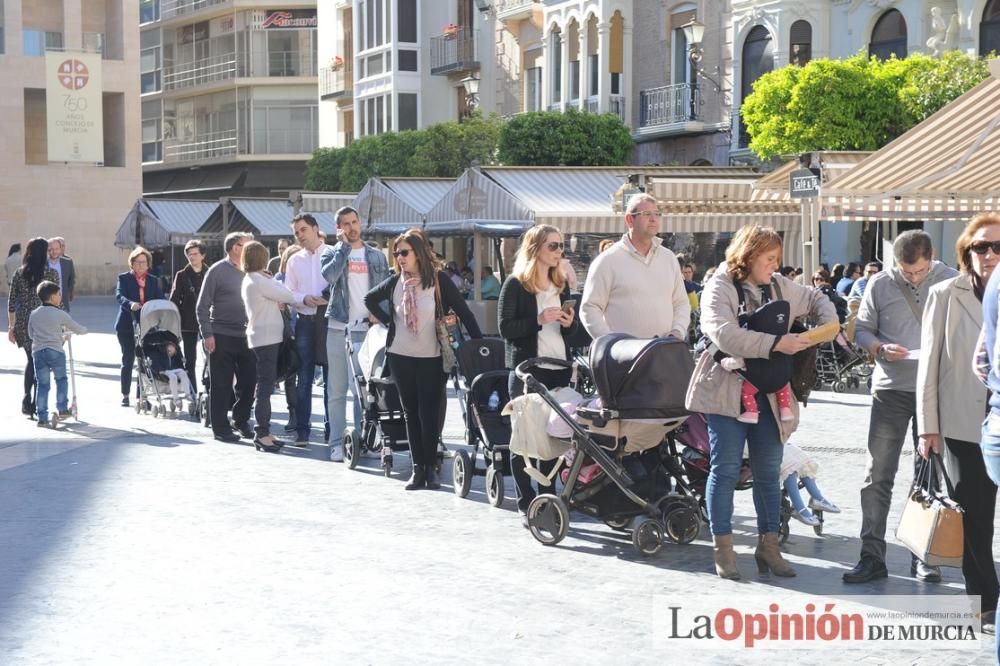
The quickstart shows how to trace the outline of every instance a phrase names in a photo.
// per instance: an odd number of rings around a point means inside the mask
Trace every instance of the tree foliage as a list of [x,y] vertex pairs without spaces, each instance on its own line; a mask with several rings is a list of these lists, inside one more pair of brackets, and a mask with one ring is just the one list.
[[345,153],[344,149],[330,148],[319,148],[313,152],[312,158],[306,163],[304,187],[308,190],[314,191],[337,192],[342,191],[340,177],[340,172]]
[[496,163],[497,146],[501,128],[501,121],[495,116],[485,118],[476,114],[459,122],[451,122],[434,125],[424,130],[427,140],[409,157],[408,164],[410,175],[428,177],[456,177],[475,162],[481,165],[491,165]]
[[954,50],[937,59],[920,53],[901,60],[893,59],[882,61],[859,54],[844,60],[816,59],[803,67],[789,66],[764,74],[754,84],[754,90],[743,102],[741,115],[750,137],[750,148],[759,158],[768,159],[778,155],[824,150],[877,150],[989,76],[985,61]]
[[563,112],[531,112],[516,116],[507,122],[500,132],[498,154],[500,162],[506,165],[535,166],[563,165],[568,166],[593,166],[600,165],[615,166],[625,164],[633,148],[633,142],[629,130],[615,114],[589,114],[570,108]]

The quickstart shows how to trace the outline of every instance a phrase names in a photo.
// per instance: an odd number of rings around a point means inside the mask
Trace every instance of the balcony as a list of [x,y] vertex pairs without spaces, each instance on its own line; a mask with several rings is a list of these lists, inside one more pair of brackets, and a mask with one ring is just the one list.
[[268,71],[267,76],[274,77],[317,77],[317,68],[314,54],[306,51],[269,51],[268,56]]
[[353,91],[353,70],[342,66],[336,69],[329,67],[324,67],[320,69],[320,77],[319,86],[321,99],[348,98],[352,97]]
[[610,95],[609,100],[609,113],[617,115],[622,122],[627,125],[629,124],[626,114],[626,110],[625,97],[622,95]]
[[238,154],[238,131],[234,129],[197,135],[189,139],[176,139],[164,141],[163,162],[187,162],[216,159],[234,156]]
[[531,17],[534,8],[535,0],[496,0],[494,3],[497,18],[502,21],[511,20],[519,20]]
[[704,125],[701,111],[703,102],[699,85],[690,83],[679,83],[640,91],[640,110],[639,133],[668,135],[702,131]]
[[480,31],[462,27],[453,33],[440,35],[431,38],[431,75],[443,75],[473,71],[478,69],[480,65],[477,59],[477,49]]
[[223,4],[230,0],[161,0],[160,7],[160,15],[163,20],[196,12],[215,5]]
[[236,53],[228,53],[191,62],[164,66],[163,71],[163,90],[175,90],[235,78],[237,74],[237,58]]

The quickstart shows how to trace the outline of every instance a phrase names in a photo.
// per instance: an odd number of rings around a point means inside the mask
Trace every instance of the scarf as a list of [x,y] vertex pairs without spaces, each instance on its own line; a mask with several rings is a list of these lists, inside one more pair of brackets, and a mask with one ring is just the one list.
[[148,273],[144,273],[140,276],[139,274],[132,270],[132,273],[136,280],[139,288],[139,303],[144,305],[145,301],[145,289]]
[[403,313],[404,319],[407,329],[413,333],[417,333],[418,327],[417,302],[416,304],[417,290],[421,283],[420,277],[406,279],[403,283]]
[[974,294],[981,304],[983,300],[985,291],[985,285],[979,275],[971,271],[971,279]]

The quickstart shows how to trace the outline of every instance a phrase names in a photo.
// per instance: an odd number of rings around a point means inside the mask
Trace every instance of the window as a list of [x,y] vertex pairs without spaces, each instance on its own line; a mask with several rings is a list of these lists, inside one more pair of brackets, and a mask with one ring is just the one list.
[[811,60],[811,42],[812,32],[811,25],[807,22],[803,20],[798,20],[793,23],[790,30],[790,42],[791,46],[790,50],[789,59],[790,64],[799,66],[803,66]]
[[418,41],[417,34],[417,17],[416,0],[398,0],[398,12],[397,21],[398,41],[402,42],[415,43]]
[[590,61],[590,65],[589,72],[590,76],[589,89],[589,96],[596,96],[598,93],[600,70],[599,69],[599,58],[598,54],[593,54],[588,57]]
[[373,135],[393,130],[392,123],[391,97],[386,95],[367,98],[359,102],[356,108],[360,112],[359,126],[361,135]]
[[139,0],[140,24],[154,21],[159,19],[159,0]]
[[141,103],[142,124],[141,128],[142,140],[142,162],[145,163],[162,161],[162,105],[160,100],[150,100]]
[[414,72],[418,71],[418,66],[417,51],[405,49],[398,50],[398,70]]
[[98,52],[104,57],[105,53],[105,37],[104,33],[92,33],[84,32],[83,37],[82,46],[85,51]]
[[410,130],[414,130],[418,128],[418,111],[417,106],[418,98],[417,94],[411,93],[400,93],[398,96],[398,131]]
[[160,31],[156,29],[142,31],[140,35],[140,93],[149,93],[161,91],[161,63]]
[[382,53],[367,58],[366,77],[375,76],[384,73],[384,58]]
[[[771,35],[765,27],[757,25],[753,28],[747,36],[742,49],[741,101],[751,94],[754,82],[762,75],[773,70],[773,47]],[[739,147],[744,148],[749,145],[749,138],[745,126],[740,120]]]
[[570,77],[569,86],[570,86],[569,95],[571,99],[575,100],[579,97],[580,87],[580,61],[574,61],[570,63],[569,79]]
[[[361,33],[364,39],[361,45],[361,50],[376,48],[387,43],[390,30],[390,5],[393,0],[363,0],[359,4]],[[411,42],[417,42],[414,38]]]
[[40,56],[44,55],[46,50],[51,49],[58,50],[63,48],[63,36],[61,32],[24,29],[23,54],[27,56]]
[[615,95],[621,95],[621,88],[622,74],[618,72],[612,72],[610,75],[611,82],[610,89],[610,94]]
[[671,58],[672,58],[671,84],[692,84],[694,80],[688,49],[689,45],[682,27],[696,18],[696,8],[692,5],[684,5],[673,10],[670,19],[672,46]]
[[992,53],[1000,53],[1000,0],[990,0],[984,10],[980,27],[980,32],[979,53],[983,56],[987,56]]
[[541,98],[542,76],[542,67],[533,67],[525,70],[525,111],[537,111],[541,110],[542,102]]
[[553,104],[557,104],[561,102],[562,56],[562,37],[560,32],[554,32],[552,35],[552,44],[551,48],[552,54],[551,81],[552,85],[551,94],[551,99]]
[[885,60],[894,55],[900,59],[907,57],[907,29],[904,17],[898,10],[890,9],[880,17],[873,28],[869,50],[869,55]]

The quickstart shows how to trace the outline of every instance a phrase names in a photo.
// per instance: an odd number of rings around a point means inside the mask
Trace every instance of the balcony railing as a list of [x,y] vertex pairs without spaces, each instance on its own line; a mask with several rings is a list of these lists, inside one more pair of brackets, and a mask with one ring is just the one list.
[[479,68],[477,49],[480,31],[462,27],[453,33],[440,35],[431,38],[431,75],[446,74],[474,70]]
[[215,5],[222,4],[229,0],[161,0],[160,7],[160,14],[162,19],[166,19],[195,12]]
[[235,78],[237,74],[237,58],[235,53],[228,53],[191,62],[165,66],[163,70],[163,90],[169,90],[182,88]]
[[305,154],[312,153],[318,146],[318,135],[315,128],[255,128],[253,135],[253,142],[251,150],[252,154]]
[[500,20],[509,19],[517,19],[530,17],[533,8],[534,0],[495,0],[494,5],[497,16]]
[[339,68],[335,69],[328,67],[321,68],[319,85],[321,99],[326,99],[351,96],[353,89],[353,71],[343,66]]
[[701,96],[698,84],[682,83],[659,87],[640,91],[640,127],[642,128],[701,120]]
[[628,125],[629,124],[627,119],[625,97],[622,95],[610,95],[609,100],[609,112],[618,116],[624,124]]
[[267,76],[276,77],[312,77],[317,75],[317,69],[315,57],[312,53],[301,51],[270,51],[268,55],[268,71]]
[[238,131],[234,129],[198,135],[189,139],[177,139],[164,141],[164,162],[181,162],[203,160],[233,156],[238,153]]

